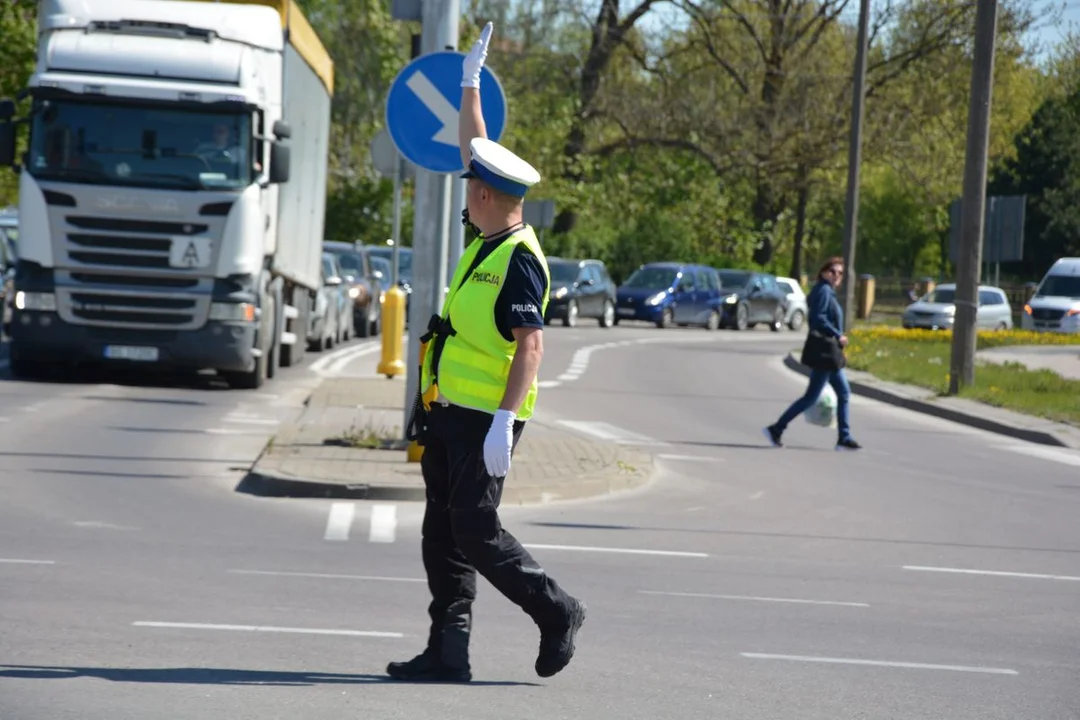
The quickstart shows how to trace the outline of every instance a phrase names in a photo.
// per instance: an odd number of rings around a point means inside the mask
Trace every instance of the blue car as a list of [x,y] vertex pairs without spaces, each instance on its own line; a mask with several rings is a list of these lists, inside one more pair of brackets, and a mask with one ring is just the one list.
[[720,285],[715,269],[702,265],[665,262],[642,265],[618,288],[616,302],[616,321],[631,320],[651,322],[664,329],[673,325],[686,326],[699,326],[714,330],[718,328],[721,322],[720,299]]

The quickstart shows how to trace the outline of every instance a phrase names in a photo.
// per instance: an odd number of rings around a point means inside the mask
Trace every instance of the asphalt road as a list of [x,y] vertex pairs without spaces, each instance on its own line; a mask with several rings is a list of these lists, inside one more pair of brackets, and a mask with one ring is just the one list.
[[[426,591],[419,554],[419,504],[259,499],[233,490],[277,422],[293,417],[318,372],[297,367],[255,393],[218,389],[205,380],[154,381],[90,376],[66,383],[0,384],[0,719],[311,718],[736,718],[1075,719],[1080,716],[1080,471],[1080,453],[1028,445],[856,398],[852,409],[856,436],[867,448],[857,454],[833,452],[834,432],[795,420],[781,450],[769,447],[760,432],[801,392],[804,381],[779,362],[800,337],[790,333],[670,330],[621,326],[606,331],[587,324],[548,330],[537,422],[642,446],[658,456],[657,481],[631,493],[583,502],[503,510],[504,522],[564,586],[591,606],[575,660],[564,673],[545,681],[531,671],[539,637],[528,618],[483,581],[475,614],[472,686],[409,686],[385,681],[385,664],[418,653],[426,635]],[[376,355],[317,365],[322,373],[369,374]]]

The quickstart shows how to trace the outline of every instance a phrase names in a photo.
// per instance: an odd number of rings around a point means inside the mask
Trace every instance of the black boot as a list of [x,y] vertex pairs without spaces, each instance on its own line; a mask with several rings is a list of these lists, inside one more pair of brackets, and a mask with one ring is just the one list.
[[435,658],[429,649],[409,661],[401,662],[391,662],[386,669],[389,676],[398,680],[412,682],[470,682],[472,677],[469,668],[461,669],[452,667]]
[[552,627],[541,627],[541,637],[539,653],[535,665],[535,671],[541,677],[552,677],[566,667],[574,655],[576,634],[584,622],[587,608],[583,603],[571,597],[571,608],[564,622]]

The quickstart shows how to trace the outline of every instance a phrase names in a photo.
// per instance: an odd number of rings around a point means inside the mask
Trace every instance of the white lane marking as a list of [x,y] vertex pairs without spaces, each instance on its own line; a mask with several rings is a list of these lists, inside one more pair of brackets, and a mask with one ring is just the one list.
[[525,548],[535,549],[558,550],[590,552],[635,554],[666,556],[693,557],[709,557],[708,553],[640,549],[587,546],[554,545],[548,544],[523,544]]
[[1007,446],[1004,448],[1012,452],[1023,454],[1068,465],[1076,466],[1080,467],[1080,454],[1074,454],[1066,450],[1062,450],[1037,445],[1023,446],[1018,445],[1016,446]]
[[605,422],[595,421],[558,420],[557,423],[577,432],[594,436],[606,441],[614,442],[620,444],[647,445],[668,445],[668,443],[662,442],[641,434],[618,427]]
[[884,661],[843,658],[753,653],[739,653],[744,657],[754,659],[762,659],[783,660],[814,663],[825,663],[904,668],[993,674],[1018,675],[1017,671],[1010,669],[983,667],[945,665],[921,663],[894,661]]
[[344,541],[348,539],[355,513],[355,505],[351,503],[335,502],[331,506],[328,516],[324,539],[328,541]]
[[870,604],[855,602],[830,601],[788,598],[709,594],[655,591],[639,590],[640,594],[680,597],[744,601],[752,601],[833,606],[856,607],[868,608]]
[[145,621],[135,621],[132,626],[139,627],[191,629],[237,631],[306,634],[352,636],[398,638],[404,637],[403,633],[372,631],[339,630],[329,629],[280,627],[270,626],[255,626],[223,624],[188,623]]
[[353,353],[337,358],[326,367],[325,374],[330,375],[335,375],[341,372],[347,365],[356,360],[381,350],[381,343],[372,343],[361,346]]
[[1042,579],[1080,582],[1080,577],[1059,575],[1012,572],[970,569],[924,566],[903,566],[904,570],[930,572],[965,574],[1032,579]]
[[77,521],[72,524],[77,527],[97,529],[103,529],[127,531],[134,531],[140,529],[136,527],[119,525],[105,522],[95,521]]
[[346,358],[346,364],[356,354],[362,352],[371,352],[373,348],[381,347],[373,341],[352,346],[349,346],[323,355],[309,365],[310,370],[320,375],[324,375],[328,373],[328,366],[336,361],[340,359]]
[[657,457],[664,460],[692,462],[724,462],[726,461],[722,458],[692,455],[672,454],[659,454]]
[[206,434],[217,435],[251,436],[256,435],[261,435],[262,431],[254,429],[242,429],[220,428],[209,428],[202,431]]
[[240,412],[232,412],[224,417],[225,422],[241,424],[270,425],[279,425],[281,421],[264,416]]
[[316,573],[276,571],[266,571],[234,569],[227,571],[235,574],[292,577],[303,577],[317,579],[335,579],[369,581],[424,583],[427,580],[420,578],[410,578],[379,576],[368,576],[344,574]]
[[0,558],[0,564],[31,564],[54,565],[56,561],[46,560],[20,559],[10,558]]
[[[538,388],[551,388],[560,386],[565,382],[574,382],[587,372],[592,353],[602,350],[625,347],[633,345],[661,342],[673,342],[666,338],[641,338],[633,340],[614,341],[583,347],[576,350],[567,369],[554,380],[538,381]],[[678,338],[674,342],[705,342],[712,341],[714,337],[686,337]]]
[[369,533],[369,542],[386,543],[393,543],[395,539],[397,522],[396,513],[396,505],[390,504],[377,504],[372,506]]

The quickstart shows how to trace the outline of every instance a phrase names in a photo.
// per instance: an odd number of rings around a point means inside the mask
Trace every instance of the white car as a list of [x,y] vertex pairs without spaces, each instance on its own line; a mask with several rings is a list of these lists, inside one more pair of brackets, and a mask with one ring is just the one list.
[[1025,330],[1074,333],[1080,331],[1080,258],[1061,258],[1054,263],[1040,283],[1034,295],[1025,307],[1021,319],[1021,327]]
[[[941,284],[905,309],[902,322],[904,328],[951,329],[955,323],[956,304],[956,284]],[[980,329],[1008,330],[1013,328],[1012,310],[1005,292],[999,288],[990,286],[978,286],[978,306],[976,318],[976,327]]]
[[798,281],[787,277],[777,277],[776,282],[781,292],[786,295],[785,304],[785,323],[791,330],[796,331],[800,329],[806,320],[808,313],[807,299]]

